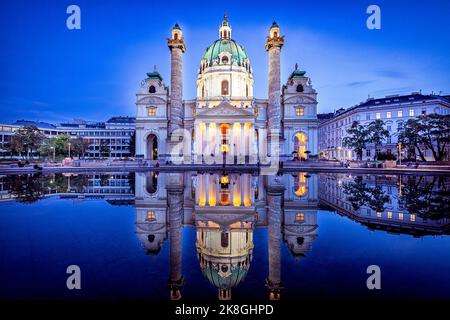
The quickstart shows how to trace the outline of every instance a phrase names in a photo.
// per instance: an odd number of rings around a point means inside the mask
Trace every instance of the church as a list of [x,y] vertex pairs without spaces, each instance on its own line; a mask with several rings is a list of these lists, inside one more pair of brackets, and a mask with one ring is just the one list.
[[233,39],[231,27],[226,14],[218,30],[218,38],[206,50],[201,58],[196,81],[196,98],[191,100],[183,100],[183,57],[186,47],[181,27],[177,24],[173,27],[168,44],[171,54],[171,66],[170,87],[166,86],[161,75],[155,70],[146,74],[147,78],[142,81],[136,96],[137,115],[136,120],[136,157],[149,160],[168,161],[181,156],[183,163],[218,164],[240,164],[261,163],[275,154],[280,161],[295,159],[305,160],[318,154],[317,92],[312,86],[310,78],[296,65],[285,84],[281,86],[280,66],[281,62],[281,52],[285,39],[280,33],[280,28],[275,21],[270,28],[265,45],[268,56],[268,100],[254,97],[253,90],[254,80],[251,62],[243,46]]

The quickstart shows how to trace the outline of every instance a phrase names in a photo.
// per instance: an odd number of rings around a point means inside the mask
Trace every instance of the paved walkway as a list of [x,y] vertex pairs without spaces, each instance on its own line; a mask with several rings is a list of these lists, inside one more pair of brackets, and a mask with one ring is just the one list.
[[[221,165],[210,165],[192,164],[190,165],[160,165],[159,167],[151,166],[128,165],[106,166],[92,166],[74,167],[68,166],[64,167],[60,166],[56,167],[45,167],[41,170],[37,170],[30,166],[20,168],[18,167],[0,167],[0,174],[22,174],[42,172],[45,173],[72,173],[105,172],[150,171],[173,172],[196,171],[223,171],[221,170],[233,171],[252,172],[259,173],[260,170],[268,167],[259,167],[256,165],[227,165],[224,167]],[[450,175],[450,168],[412,168],[357,168],[305,166],[284,164],[281,172],[324,172],[374,174],[437,174]]]

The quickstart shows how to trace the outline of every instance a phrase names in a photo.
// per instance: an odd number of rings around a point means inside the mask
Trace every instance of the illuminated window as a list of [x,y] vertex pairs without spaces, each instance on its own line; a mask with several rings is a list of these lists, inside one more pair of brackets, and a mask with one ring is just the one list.
[[149,221],[155,220],[156,219],[156,215],[154,211],[147,211],[147,218],[145,218]]
[[156,115],[157,108],[155,107],[150,107],[146,110],[148,111],[148,116],[151,117],[155,117]]
[[387,214],[388,219],[392,219],[392,212],[388,211]]
[[392,112],[388,111],[386,114],[387,119],[388,118],[391,118],[392,116]]
[[403,220],[404,216],[403,213],[399,213],[398,218],[399,216],[399,220]]
[[376,119],[381,119],[381,113],[379,112],[377,112],[375,116]]
[[221,94],[224,95],[228,95],[229,93],[229,84],[227,80],[223,80],[221,84]]
[[414,109],[409,109],[409,115],[410,117],[414,116]]
[[297,107],[296,110],[296,115],[299,116],[304,116],[304,108],[302,107]]
[[397,113],[397,117],[403,117],[403,111],[399,110]]
[[305,218],[304,215],[304,213],[297,213],[295,219],[296,222],[303,222]]
[[416,215],[412,214],[410,216],[410,221],[415,222],[415,216]]
[[381,218],[382,216],[382,212],[377,212],[376,214],[378,218]]

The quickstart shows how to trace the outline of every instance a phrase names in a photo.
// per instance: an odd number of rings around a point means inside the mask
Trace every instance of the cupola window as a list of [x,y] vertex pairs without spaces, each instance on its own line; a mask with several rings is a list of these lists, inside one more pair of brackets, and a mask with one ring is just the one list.
[[149,88],[149,93],[155,93],[156,91],[156,90],[155,86],[151,85]]
[[221,84],[221,94],[224,95],[228,95],[229,93],[229,82],[227,80],[223,80]]
[[298,85],[297,86],[296,91],[299,92],[303,92],[304,90],[303,86],[300,84]]
[[222,59],[222,63],[224,64],[228,64],[229,60],[227,56],[223,56]]

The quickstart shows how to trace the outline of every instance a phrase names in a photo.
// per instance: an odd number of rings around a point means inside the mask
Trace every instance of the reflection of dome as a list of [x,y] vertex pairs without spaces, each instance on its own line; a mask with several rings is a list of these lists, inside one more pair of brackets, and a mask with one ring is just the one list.
[[247,273],[249,266],[249,261],[245,263],[240,263],[237,265],[232,265],[230,260],[230,263],[220,264],[214,264],[208,261],[205,266],[202,267],[202,272],[204,276],[208,279],[211,284],[220,289],[229,289],[238,285],[245,277]]
[[241,66],[244,64],[244,60],[248,58],[246,53],[242,46],[233,39],[218,39],[211,44],[206,50],[205,55],[204,53],[203,58],[206,62],[208,66],[212,66],[214,62],[219,63],[219,55],[223,52],[228,52],[231,56],[231,63],[234,62]]
[[208,221],[200,223],[203,227],[197,227],[197,240],[196,245],[201,269],[203,274],[209,281],[213,285],[219,289],[219,300],[227,300],[231,299],[231,289],[243,281],[249,269],[252,257],[253,243],[252,222],[236,222],[230,225],[235,227],[225,229],[216,223]]

